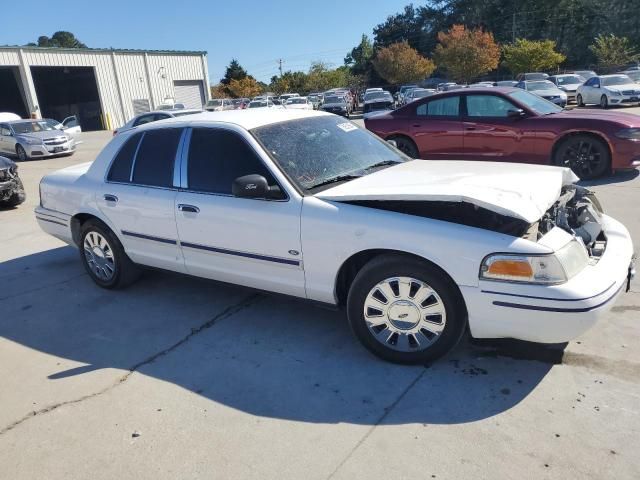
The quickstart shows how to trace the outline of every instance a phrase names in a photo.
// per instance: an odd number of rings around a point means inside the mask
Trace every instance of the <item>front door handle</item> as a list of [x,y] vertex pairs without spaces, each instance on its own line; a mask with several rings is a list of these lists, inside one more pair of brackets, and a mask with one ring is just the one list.
[[118,197],[114,195],[110,194],[104,194],[103,198],[104,198],[105,201],[110,202],[114,202],[114,203],[118,202]]
[[196,206],[185,204],[179,204],[178,206],[178,210],[182,212],[199,213],[200,209]]
[[476,127],[474,126],[467,126],[466,125],[465,130],[470,131],[476,130]]
[[413,124],[412,127],[417,128],[419,128],[423,125],[419,124]]

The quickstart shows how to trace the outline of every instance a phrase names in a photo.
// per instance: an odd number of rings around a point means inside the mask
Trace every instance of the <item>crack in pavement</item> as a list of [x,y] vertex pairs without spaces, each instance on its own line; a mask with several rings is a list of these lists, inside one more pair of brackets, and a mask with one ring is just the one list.
[[327,480],[331,480],[353,455],[357,450],[369,437],[373,432],[388,416],[416,384],[421,380],[428,370],[428,366],[425,366],[421,373],[403,390],[395,401],[389,406],[384,408],[384,412],[380,417],[367,431],[363,436],[336,467],[326,479]]
[[49,413],[61,407],[80,403],[88,399],[102,395],[115,388],[127,381],[133,373],[137,371],[142,367],[153,363],[160,358],[167,355],[186,343],[192,338],[200,333],[216,324],[220,321],[232,316],[251,306],[262,297],[256,293],[245,298],[241,301],[224,309],[224,310],[209,320],[198,327],[192,328],[190,333],[172,345],[150,356],[129,368],[126,374],[120,377],[112,384],[96,392],[82,396],[78,398],[50,405],[39,410],[31,412],[20,419],[0,429],[0,436],[12,430],[31,418]]

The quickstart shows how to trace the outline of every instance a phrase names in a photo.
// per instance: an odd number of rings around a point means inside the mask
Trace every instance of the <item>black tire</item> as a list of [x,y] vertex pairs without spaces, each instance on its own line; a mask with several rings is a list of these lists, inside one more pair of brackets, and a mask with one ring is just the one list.
[[394,140],[396,143],[398,149],[406,155],[414,159],[419,159],[420,157],[418,149],[416,145],[410,138],[402,136],[398,136],[389,138],[389,140]]
[[609,105],[608,104],[608,99],[606,95],[602,95],[600,101],[600,107],[603,109],[607,109]]
[[557,147],[553,161],[555,165],[571,168],[574,173],[582,180],[589,180],[597,178],[609,171],[611,160],[611,155],[608,147],[604,141],[592,135],[575,135],[567,138]]
[[576,102],[578,107],[584,107],[585,105],[583,101],[582,95],[580,94],[578,94],[576,98]]
[[16,154],[18,158],[20,161],[24,161],[28,160],[28,157],[24,148],[20,144],[16,144]]
[[[89,220],[82,225],[79,248],[81,260],[87,272],[94,282],[101,287],[107,289],[117,289],[126,287],[136,281],[140,275],[140,269],[126,254],[122,245],[113,232],[102,222],[98,220]],[[109,278],[102,278],[99,273],[99,269],[94,267],[89,260],[90,254],[85,252],[85,247],[87,239],[92,233],[96,233],[106,240],[113,259],[112,267],[113,273]]]
[[[357,274],[350,288],[347,300],[347,311],[349,324],[355,335],[365,348],[380,358],[394,363],[407,364],[423,364],[439,358],[456,346],[466,329],[467,317],[463,299],[452,280],[437,268],[425,261],[416,260],[415,258],[398,254],[387,254],[375,258],[365,265]],[[395,277],[408,277],[419,281],[431,288],[439,297],[445,313],[442,331],[427,342],[424,347],[415,346],[416,336],[408,332],[402,339],[404,345],[409,345],[408,351],[399,351],[389,343],[394,334],[389,328],[393,327],[391,317],[379,317],[385,319],[386,325],[375,335],[372,330],[380,327],[370,327],[365,317],[365,308],[368,296],[380,283]],[[395,305],[408,302],[398,299],[389,307],[390,311]],[[413,305],[417,314],[418,322],[422,321],[422,313]],[[412,347],[410,339],[413,335],[414,343]],[[410,328],[421,328],[417,325]],[[420,338],[426,339],[423,334]],[[417,291],[414,295],[418,297]]]

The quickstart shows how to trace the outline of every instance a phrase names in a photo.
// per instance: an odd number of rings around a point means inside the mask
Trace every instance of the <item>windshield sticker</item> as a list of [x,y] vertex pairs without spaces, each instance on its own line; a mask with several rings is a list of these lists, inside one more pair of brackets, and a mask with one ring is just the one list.
[[356,130],[359,128],[357,126],[349,122],[347,122],[345,123],[337,124],[337,127],[341,129],[346,132],[350,132],[351,131]]

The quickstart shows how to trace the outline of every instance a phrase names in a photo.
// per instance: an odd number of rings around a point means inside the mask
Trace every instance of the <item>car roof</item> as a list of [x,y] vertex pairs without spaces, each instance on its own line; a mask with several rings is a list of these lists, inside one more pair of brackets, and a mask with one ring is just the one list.
[[164,125],[175,123],[179,124],[196,123],[227,123],[236,125],[247,130],[249,130],[267,125],[293,120],[332,115],[329,113],[311,110],[305,110],[293,109],[289,110],[283,109],[253,109],[251,110],[232,110],[216,112],[204,112],[184,117],[176,117],[155,122],[151,122],[138,127],[138,129],[154,128],[161,124]]

